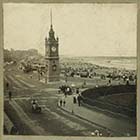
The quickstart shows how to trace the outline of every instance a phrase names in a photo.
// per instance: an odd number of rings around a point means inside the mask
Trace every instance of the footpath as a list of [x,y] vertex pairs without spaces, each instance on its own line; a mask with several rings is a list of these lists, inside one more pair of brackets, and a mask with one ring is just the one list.
[[64,97],[63,95],[62,100],[65,100],[66,103],[65,106],[60,106],[60,104],[59,103],[60,108],[82,119],[100,127],[108,130],[113,134],[111,135],[124,136],[134,136],[135,134],[135,123],[130,119],[122,117],[120,117],[113,115],[114,116],[108,115],[100,111],[96,110],[90,108],[90,109],[82,105],[80,106],[78,106],[78,103],[74,104],[73,101],[73,96],[75,95],[70,95],[66,97]]

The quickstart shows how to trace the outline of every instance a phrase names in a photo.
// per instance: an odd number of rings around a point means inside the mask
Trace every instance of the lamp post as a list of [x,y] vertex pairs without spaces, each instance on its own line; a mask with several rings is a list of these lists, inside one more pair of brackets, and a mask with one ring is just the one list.
[[65,71],[65,81],[67,84],[67,73]]
[[40,67],[38,65],[38,80],[40,80]]

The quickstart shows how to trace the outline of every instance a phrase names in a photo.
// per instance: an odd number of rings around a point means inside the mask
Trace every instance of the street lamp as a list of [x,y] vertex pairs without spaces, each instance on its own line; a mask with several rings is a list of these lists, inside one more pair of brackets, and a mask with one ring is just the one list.
[[38,80],[40,80],[40,64],[38,67],[38,71],[37,69],[38,73]]

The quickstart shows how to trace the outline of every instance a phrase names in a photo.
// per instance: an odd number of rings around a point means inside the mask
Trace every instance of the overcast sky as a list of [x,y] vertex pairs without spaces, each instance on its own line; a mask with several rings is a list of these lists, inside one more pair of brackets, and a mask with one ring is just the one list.
[[55,33],[55,35],[59,37],[60,44],[59,51],[61,55],[91,56],[136,56],[136,22],[137,10],[135,4],[12,4],[4,4],[4,47],[8,49],[12,48],[15,49],[28,49],[33,48],[39,50],[40,53],[44,54],[45,46],[45,37],[48,36],[48,32],[50,28],[50,11],[52,8],[53,22],[53,26]]

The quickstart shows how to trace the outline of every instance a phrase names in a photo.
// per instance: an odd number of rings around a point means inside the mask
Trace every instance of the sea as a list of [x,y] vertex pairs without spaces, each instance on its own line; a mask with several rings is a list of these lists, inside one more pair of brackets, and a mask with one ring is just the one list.
[[108,67],[112,67],[121,69],[132,70],[136,70],[137,64],[137,58],[135,57],[104,57],[100,56],[102,57],[82,57],[83,60],[89,63],[90,63],[101,66]]
[[136,70],[137,66],[137,57],[129,56],[130,57],[122,56],[124,57],[112,56],[76,56],[69,55],[65,56],[61,56],[61,60],[65,61],[78,62],[90,63],[96,65],[104,67],[115,68],[121,69],[132,70]]

